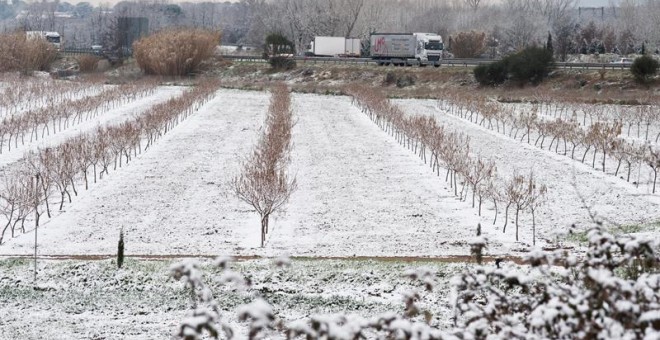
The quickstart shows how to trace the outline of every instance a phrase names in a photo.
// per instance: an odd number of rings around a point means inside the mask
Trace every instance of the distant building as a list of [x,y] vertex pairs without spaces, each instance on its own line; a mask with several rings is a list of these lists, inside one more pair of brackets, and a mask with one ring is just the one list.
[[613,6],[607,7],[601,6],[603,7],[578,7],[578,18],[580,22],[587,22],[592,21],[596,22],[600,21],[603,22],[611,20],[617,18],[617,12],[618,8]]
[[148,35],[149,27],[149,22],[147,17],[119,17],[117,22],[118,26],[118,41],[120,49],[124,52],[132,52],[132,47],[133,43],[142,37]]

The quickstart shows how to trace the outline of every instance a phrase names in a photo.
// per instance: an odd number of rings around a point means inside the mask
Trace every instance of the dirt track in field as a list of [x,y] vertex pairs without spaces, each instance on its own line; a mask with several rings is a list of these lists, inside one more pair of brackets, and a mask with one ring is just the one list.
[[[466,255],[457,255],[453,256],[429,257],[400,257],[378,256],[329,257],[293,256],[289,259],[294,260],[348,261],[352,260],[357,261],[402,262],[423,262],[446,263],[472,263],[476,262],[474,257]],[[140,254],[134,255],[125,255],[125,258],[141,260],[161,261],[191,258],[213,259],[218,255],[200,254],[185,254],[181,255],[161,254],[154,255]],[[116,258],[116,254],[59,255],[54,255],[40,254],[37,259],[48,260],[65,260],[88,261],[95,261],[106,260]],[[519,264],[525,264],[527,261],[521,256],[484,256],[483,261],[486,263],[498,261],[509,261]],[[257,256],[231,256],[235,261],[243,261],[263,259],[274,259],[276,258]],[[34,256],[19,255],[4,255],[0,258],[34,259]]]

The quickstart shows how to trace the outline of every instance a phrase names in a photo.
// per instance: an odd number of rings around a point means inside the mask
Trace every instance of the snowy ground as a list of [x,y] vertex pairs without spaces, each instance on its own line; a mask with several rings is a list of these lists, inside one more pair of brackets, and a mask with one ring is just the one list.
[[[76,261],[40,261],[37,289],[33,285],[32,263],[28,260],[5,259],[0,262],[0,339],[169,339],[176,330],[178,325],[192,305],[189,290],[169,276],[169,261],[136,261],[128,259],[121,271],[117,269],[114,260],[84,262]],[[402,293],[418,288],[410,280],[400,275],[405,269],[423,267],[434,271],[440,285],[447,285],[449,280],[463,266],[445,264],[332,260],[294,261],[289,268],[276,268],[267,260],[237,262],[233,268],[252,280],[252,288],[242,292],[231,291],[218,285],[213,279],[218,277],[217,270],[206,267],[205,282],[210,285],[227,321],[238,331],[238,338],[246,339],[245,328],[237,321],[235,310],[238,305],[249,303],[254,297],[262,297],[273,305],[276,316],[286,322],[318,314],[343,313],[371,316],[390,311],[403,311]],[[438,289],[431,293],[424,293],[420,305],[433,312],[432,324],[446,327],[452,314],[448,307],[448,290]],[[285,338],[272,333],[270,338]]]
[[[514,242],[513,227],[502,234],[502,214],[492,226],[493,210],[488,203],[481,218],[469,202],[459,202],[444,181],[444,173],[439,178],[419,158],[382,131],[344,97],[293,94],[295,118],[291,171],[297,176],[298,187],[284,213],[275,215],[265,248],[259,248],[259,220],[255,212],[233,196],[227,182],[239,171],[241,158],[252,149],[259,134],[269,102],[268,93],[220,89],[216,97],[133,160],[83,191],[51,219],[44,219],[38,233],[39,255],[115,255],[120,228],[125,230],[126,254],[194,257],[219,254],[279,256],[283,254],[322,257],[382,256],[386,257],[459,255],[470,253],[467,244],[479,222],[490,241],[487,254],[513,254],[531,242],[530,216],[522,215],[521,244]],[[32,285],[31,261],[5,257],[0,263],[0,339],[169,339],[191,304],[188,290],[167,276],[170,262],[128,259],[123,269],[117,271],[113,261],[41,260],[37,289]],[[433,325],[447,326],[451,315],[447,305],[448,279],[468,264],[455,264],[309,259],[295,260],[289,270],[273,269],[269,260],[240,261],[235,267],[253,281],[253,289],[242,293],[226,291],[213,282],[213,290],[230,323],[243,330],[231,310],[259,295],[274,305],[278,317],[288,321],[315,314],[338,312],[370,315],[403,309],[401,295],[412,287],[400,274],[406,268],[424,266],[436,271],[440,286],[422,302],[433,311]],[[399,104],[410,114],[434,115],[440,123],[470,135],[473,152],[495,160],[500,175],[533,169],[540,182],[549,186],[548,201],[537,217],[540,242],[573,223],[585,227],[590,219],[580,200],[582,196],[598,215],[625,224],[660,222],[660,197],[560,155],[515,140],[438,110],[436,101],[400,100]],[[97,121],[87,122],[39,142],[52,145],[102,124],[115,124],[181,92],[181,88],[159,89],[156,94],[110,112]],[[32,229],[0,246],[0,255],[33,254],[34,233]],[[6,167],[25,151],[41,146],[34,144],[14,153],[0,155],[0,164]],[[660,233],[657,223],[646,233]]]
[[[314,256],[436,256],[469,254],[468,242],[480,221],[490,242],[489,254],[516,254],[521,244],[514,242],[513,226],[502,234],[503,213],[493,227],[493,208],[488,203],[481,218],[469,202],[458,202],[442,176],[438,177],[414,154],[398,144],[351,104],[347,97],[308,95],[293,95],[293,104],[297,123],[294,129],[291,171],[297,176],[298,187],[284,213],[274,216],[265,249],[259,247],[259,222],[257,214],[233,196],[227,182],[239,171],[240,160],[255,144],[268,104],[269,94],[221,89],[215,98],[128,165],[114,172],[81,194],[53,218],[43,222],[39,235],[40,254],[114,254],[120,228],[124,228],[128,254],[175,255],[212,255],[221,254],[278,256],[282,254]],[[473,151],[495,160],[500,174],[508,176],[516,169],[527,171],[533,168],[539,180],[549,186],[548,202],[537,217],[537,232],[541,245],[558,230],[564,230],[571,224],[587,225],[589,218],[575,187],[599,215],[623,224],[650,223],[660,220],[660,195],[651,195],[626,183],[559,155],[511,139],[439,111],[434,101],[404,100],[399,102],[409,113],[434,115],[441,123],[471,135]],[[31,254],[33,245],[31,231],[0,246],[0,254]],[[521,243],[531,245],[531,217],[522,214]],[[173,95],[161,92],[159,98]]]
[[[594,169],[589,165],[573,160],[569,157],[528,144],[447,113],[439,109],[435,100],[400,100],[396,102],[408,113],[434,116],[438,122],[449,128],[463,132],[471,137],[470,144],[473,152],[495,161],[499,175],[504,177],[509,176],[517,169],[522,173],[529,173],[532,169],[539,182],[548,185],[547,201],[537,218],[539,238],[551,238],[552,232],[566,228],[574,223],[580,226],[591,225],[588,211],[584,208],[585,204],[600,218],[623,225],[638,224],[650,224],[660,220],[660,194],[651,194],[648,186],[637,187],[621,179]],[[522,231],[522,240],[531,240],[531,229],[525,226]],[[531,216],[523,216],[523,225],[530,226]],[[498,223],[494,228],[501,230],[502,226]]]

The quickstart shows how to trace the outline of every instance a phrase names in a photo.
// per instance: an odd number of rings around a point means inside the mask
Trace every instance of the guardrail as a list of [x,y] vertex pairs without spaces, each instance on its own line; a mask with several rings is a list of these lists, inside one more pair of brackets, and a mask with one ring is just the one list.
[[[376,61],[369,58],[341,57],[317,57],[297,56],[292,59],[303,63],[337,64],[376,64]],[[590,69],[594,70],[601,69],[626,70],[630,68],[630,64],[620,63],[584,63],[556,62],[554,67],[562,69]],[[451,59],[443,59],[441,63],[443,66],[456,67],[470,67],[485,64],[489,64],[498,60],[492,59],[467,59],[453,58]],[[266,62],[262,56],[250,56],[228,55],[222,55],[223,58],[239,61],[250,62]]]
[[60,53],[63,54],[79,55],[84,54],[98,54],[99,52],[92,49],[78,48],[67,48],[60,50]]

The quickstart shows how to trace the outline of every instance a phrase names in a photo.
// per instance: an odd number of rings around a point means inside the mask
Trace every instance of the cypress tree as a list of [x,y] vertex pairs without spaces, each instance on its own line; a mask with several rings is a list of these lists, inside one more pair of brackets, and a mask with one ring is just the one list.
[[118,245],[117,262],[118,268],[121,268],[123,264],[124,258],[124,237],[123,228],[121,228],[120,231],[120,235]]

